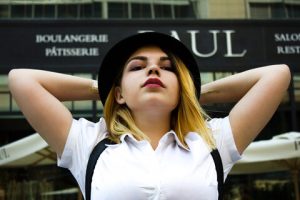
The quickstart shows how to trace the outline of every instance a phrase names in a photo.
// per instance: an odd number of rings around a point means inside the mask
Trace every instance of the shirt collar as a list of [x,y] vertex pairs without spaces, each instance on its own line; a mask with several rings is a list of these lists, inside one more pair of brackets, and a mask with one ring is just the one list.
[[[190,151],[190,149],[182,144],[182,143],[179,139],[175,131],[171,130],[165,134],[160,140],[159,143],[165,143],[165,145],[167,145],[171,143],[176,142],[177,145],[182,148],[188,151]],[[139,144],[148,142],[149,141],[141,140],[143,141],[139,141],[130,133],[125,133],[120,137],[120,141],[123,143],[124,141],[125,143],[129,141],[134,143],[135,144]]]
[[188,151],[190,151],[190,149],[182,144],[182,143],[179,139],[177,135],[174,130],[172,130],[168,132],[161,138],[161,141],[165,139],[163,138],[166,138],[164,142],[169,143],[171,143],[175,141],[178,146]]

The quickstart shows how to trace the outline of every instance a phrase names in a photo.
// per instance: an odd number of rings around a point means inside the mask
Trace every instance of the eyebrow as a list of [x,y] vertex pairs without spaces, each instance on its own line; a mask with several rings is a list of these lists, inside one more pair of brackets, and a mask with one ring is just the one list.
[[[143,56],[135,56],[131,58],[126,62],[125,66],[126,65],[131,61],[134,60],[139,60],[146,61],[149,59],[147,57]],[[162,56],[161,58],[160,56],[160,61],[171,60],[168,56]]]

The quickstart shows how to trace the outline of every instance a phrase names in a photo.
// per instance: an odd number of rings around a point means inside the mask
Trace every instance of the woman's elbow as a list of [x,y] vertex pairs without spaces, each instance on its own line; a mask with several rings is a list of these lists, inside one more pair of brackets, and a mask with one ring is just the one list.
[[276,80],[277,78],[278,83],[280,83],[287,88],[289,87],[291,79],[291,72],[290,67],[286,64],[279,64],[274,66],[276,66],[276,69],[275,67],[274,71],[277,76]]
[[8,86],[10,90],[12,93],[19,88],[24,88],[26,85],[26,81],[23,81],[29,78],[28,77],[26,73],[26,69],[13,69],[9,71],[8,76]]
[[15,81],[19,79],[18,77],[20,76],[20,69],[13,69],[9,71],[8,76],[8,85],[10,90],[12,90],[13,83],[17,82]]
[[281,69],[281,75],[283,78],[287,87],[289,86],[291,79],[291,71],[289,66],[285,64],[282,64],[280,65]]

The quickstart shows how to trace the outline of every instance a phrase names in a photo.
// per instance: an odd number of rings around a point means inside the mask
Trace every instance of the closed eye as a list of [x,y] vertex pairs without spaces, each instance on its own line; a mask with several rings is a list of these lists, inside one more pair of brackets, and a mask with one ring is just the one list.
[[136,71],[141,70],[145,67],[141,66],[133,66],[131,67],[130,67],[129,71]]
[[160,60],[160,68],[163,70],[165,70],[173,72],[175,71],[175,68],[172,63],[170,59],[168,58],[170,57],[162,57]]
[[175,71],[175,68],[172,66],[161,66],[160,68],[163,70],[165,70],[173,72]]

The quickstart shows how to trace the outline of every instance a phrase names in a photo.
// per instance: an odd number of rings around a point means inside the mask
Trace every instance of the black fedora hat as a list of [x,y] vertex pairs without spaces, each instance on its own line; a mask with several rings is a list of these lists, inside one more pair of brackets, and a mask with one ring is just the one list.
[[113,46],[107,53],[104,57],[98,72],[98,90],[100,95],[100,99],[103,105],[105,104],[108,95],[120,72],[123,68],[125,63],[131,54],[135,52],[138,48],[147,45],[154,45],[159,47],[163,50],[169,51],[173,54],[180,58],[187,67],[190,73],[194,83],[196,90],[196,94],[198,98],[200,97],[201,83],[200,76],[200,72],[198,66],[194,57],[190,50],[182,43],[178,40],[168,35],[162,33],[154,32],[144,32],[146,33],[141,33],[130,36],[120,41]]

